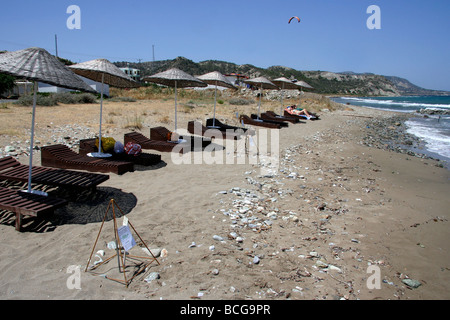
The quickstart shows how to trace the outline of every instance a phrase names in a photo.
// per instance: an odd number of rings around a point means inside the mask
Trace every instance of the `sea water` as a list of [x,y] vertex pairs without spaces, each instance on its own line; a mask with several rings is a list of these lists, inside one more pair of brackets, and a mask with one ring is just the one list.
[[424,153],[435,158],[446,161],[448,167],[450,163],[450,114],[444,115],[435,114],[433,115],[423,115],[416,112],[421,109],[446,110],[450,113],[450,96],[404,96],[400,97],[346,97],[330,98],[334,101],[339,103],[391,111],[409,113],[416,115],[405,122],[407,128],[407,132],[423,140],[426,149]]

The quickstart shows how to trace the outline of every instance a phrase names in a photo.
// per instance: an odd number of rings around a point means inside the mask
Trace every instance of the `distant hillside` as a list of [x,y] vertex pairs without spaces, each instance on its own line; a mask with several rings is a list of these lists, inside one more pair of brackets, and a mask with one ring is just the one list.
[[270,79],[281,77],[292,79],[302,80],[314,87],[314,92],[323,94],[342,95],[373,96],[429,95],[450,95],[450,92],[431,90],[424,89],[414,85],[407,80],[398,77],[378,75],[370,73],[364,73],[360,74],[352,72],[348,72],[336,73],[324,71],[301,71],[282,66],[273,66],[266,69],[257,67],[249,64],[239,65],[228,62],[213,60],[209,60],[196,63],[184,57],[177,57],[176,59],[151,62],[131,63],[133,62],[114,62],[119,67],[125,67],[127,66],[140,69],[143,76],[151,75],[168,69],[174,67],[178,68],[192,75],[199,75],[213,71],[218,71],[223,74],[234,73],[244,74],[251,78],[260,76],[264,76]]
[[450,95],[450,92],[446,91],[432,90],[425,89],[417,86],[413,84],[407,80],[399,77],[391,76],[386,76],[384,77],[393,83],[402,95]]

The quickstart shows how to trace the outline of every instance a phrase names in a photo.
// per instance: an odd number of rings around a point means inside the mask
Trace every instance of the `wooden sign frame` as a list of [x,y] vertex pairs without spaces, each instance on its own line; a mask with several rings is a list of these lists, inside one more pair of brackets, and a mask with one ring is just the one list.
[[[142,244],[148,251],[151,256],[137,256],[129,254],[123,247],[119,237],[115,209],[116,208],[121,212],[122,216],[125,216],[113,198],[109,203],[103,219],[100,228],[84,272],[94,272],[94,270],[116,257],[118,258],[118,266],[119,272],[123,274],[124,278],[123,280],[109,277],[105,274],[102,275],[106,278],[124,284],[128,287],[132,280],[143,271],[152,263],[156,261],[159,266],[160,264],[156,258],[133,226],[129,220],[128,225],[132,231],[136,234],[140,242],[137,244]],[[115,254],[91,266],[89,265],[95,250],[108,213],[111,208],[112,210],[113,220],[114,236],[116,245]],[[127,278],[126,259],[140,262],[138,269],[130,278]]]

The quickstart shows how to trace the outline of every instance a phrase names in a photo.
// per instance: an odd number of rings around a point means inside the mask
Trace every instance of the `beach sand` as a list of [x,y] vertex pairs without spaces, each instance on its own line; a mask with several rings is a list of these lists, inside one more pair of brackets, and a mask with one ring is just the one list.
[[[0,270],[0,299],[197,299],[278,299],[369,299],[450,299],[449,171],[436,165],[436,161],[366,146],[362,143],[368,118],[392,116],[390,112],[354,107],[330,112],[321,112],[321,120],[297,124],[279,130],[280,152],[278,167],[251,148],[248,157],[226,148],[232,163],[218,164],[175,164],[169,153],[161,153],[163,162],[155,167],[136,166],[135,171],[120,175],[110,174],[110,179],[99,186],[97,195],[78,195],[78,200],[56,211],[53,217],[37,226],[31,221],[23,233],[14,230],[14,215],[0,211]],[[166,249],[167,254],[152,263],[146,273],[133,279],[129,286],[84,271],[101,226],[101,221],[111,198],[115,200],[149,248]],[[76,118],[80,127],[90,126],[95,134],[98,105],[38,108],[36,139],[45,143],[43,136]],[[173,100],[158,104],[154,102],[141,102],[148,110],[145,117],[157,119],[149,126],[162,125],[172,129]],[[113,120],[105,122],[104,132],[118,140],[131,130]],[[97,249],[103,249],[108,257],[112,252],[105,244],[113,239],[111,219],[104,224]],[[123,119],[137,113],[120,111],[121,104],[108,102],[105,114],[121,113]],[[72,288],[73,268],[80,269],[80,288]],[[180,113],[179,127],[184,129],[192,114]],[[401,281],[406,278],[417,280],[422,285],[413,289]],[[143,279],[154,271],[160,278],[147,282]],[[117,267],[117,260],[107,263],[109,273]],[[2,149],[11,142],[2,134]],[[40,164],[40,152],[35,152],[35,163]],[[51,117],[50,113],[61,114],[61,121]],[[27,163],[27,155],[20,154],[20,162]],[[149,136],[148,125],[140,131]],[[234,122],[219,113],[219,119]],[[2,117],[8,115],[10,110],[2,110]],[[202,153],[197,151],[189,154],[201,157]],[[10,120],[21,118],[17,113]],[[24,107],[20,112],[30,112]]]

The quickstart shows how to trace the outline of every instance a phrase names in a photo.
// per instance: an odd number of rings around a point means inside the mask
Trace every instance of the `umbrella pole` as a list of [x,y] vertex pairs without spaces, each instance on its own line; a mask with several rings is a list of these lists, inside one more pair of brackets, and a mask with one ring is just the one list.
[[299,103],[298,107],[301,107],[301,98],[303,93],[301,88],[301,91],[299,97]]
[[102,77],[101,94],[100,111],[100,118],[99,135],[99,143],[98,152],[101,153],[102,148],[101,144],[102,140],[101,130],[102,132],[102,113],[103,97],[104,79],[104,73],[102,73]]
[[217,81],[216,79],[215,86],[215,95],[214,106],[213,121],[213,127],[215,127],[215,120],[216,104],[217,88]]
[[35,119],[35,114],[37,95],[37,90],[38,84],[36,80],[34,83],[33,109],[32,114],[31,134],[30,141],[30,151],[29,164],[28,181],[28,185],[27,192],[31,194],[31,184],[33,156],[34,135]]
[[284,82],[282,85],[281,95],[281,99],[280,114],[278,115],[282,116],[283,112],[283,103],[284,87]]
[[177,81],[175,81],[175,133],[177,130]]
[[259,102],[258,109],[258,121],[260,118],[260,111],[262,96],[263,91],[262,84],[261,85],[261,89]]

